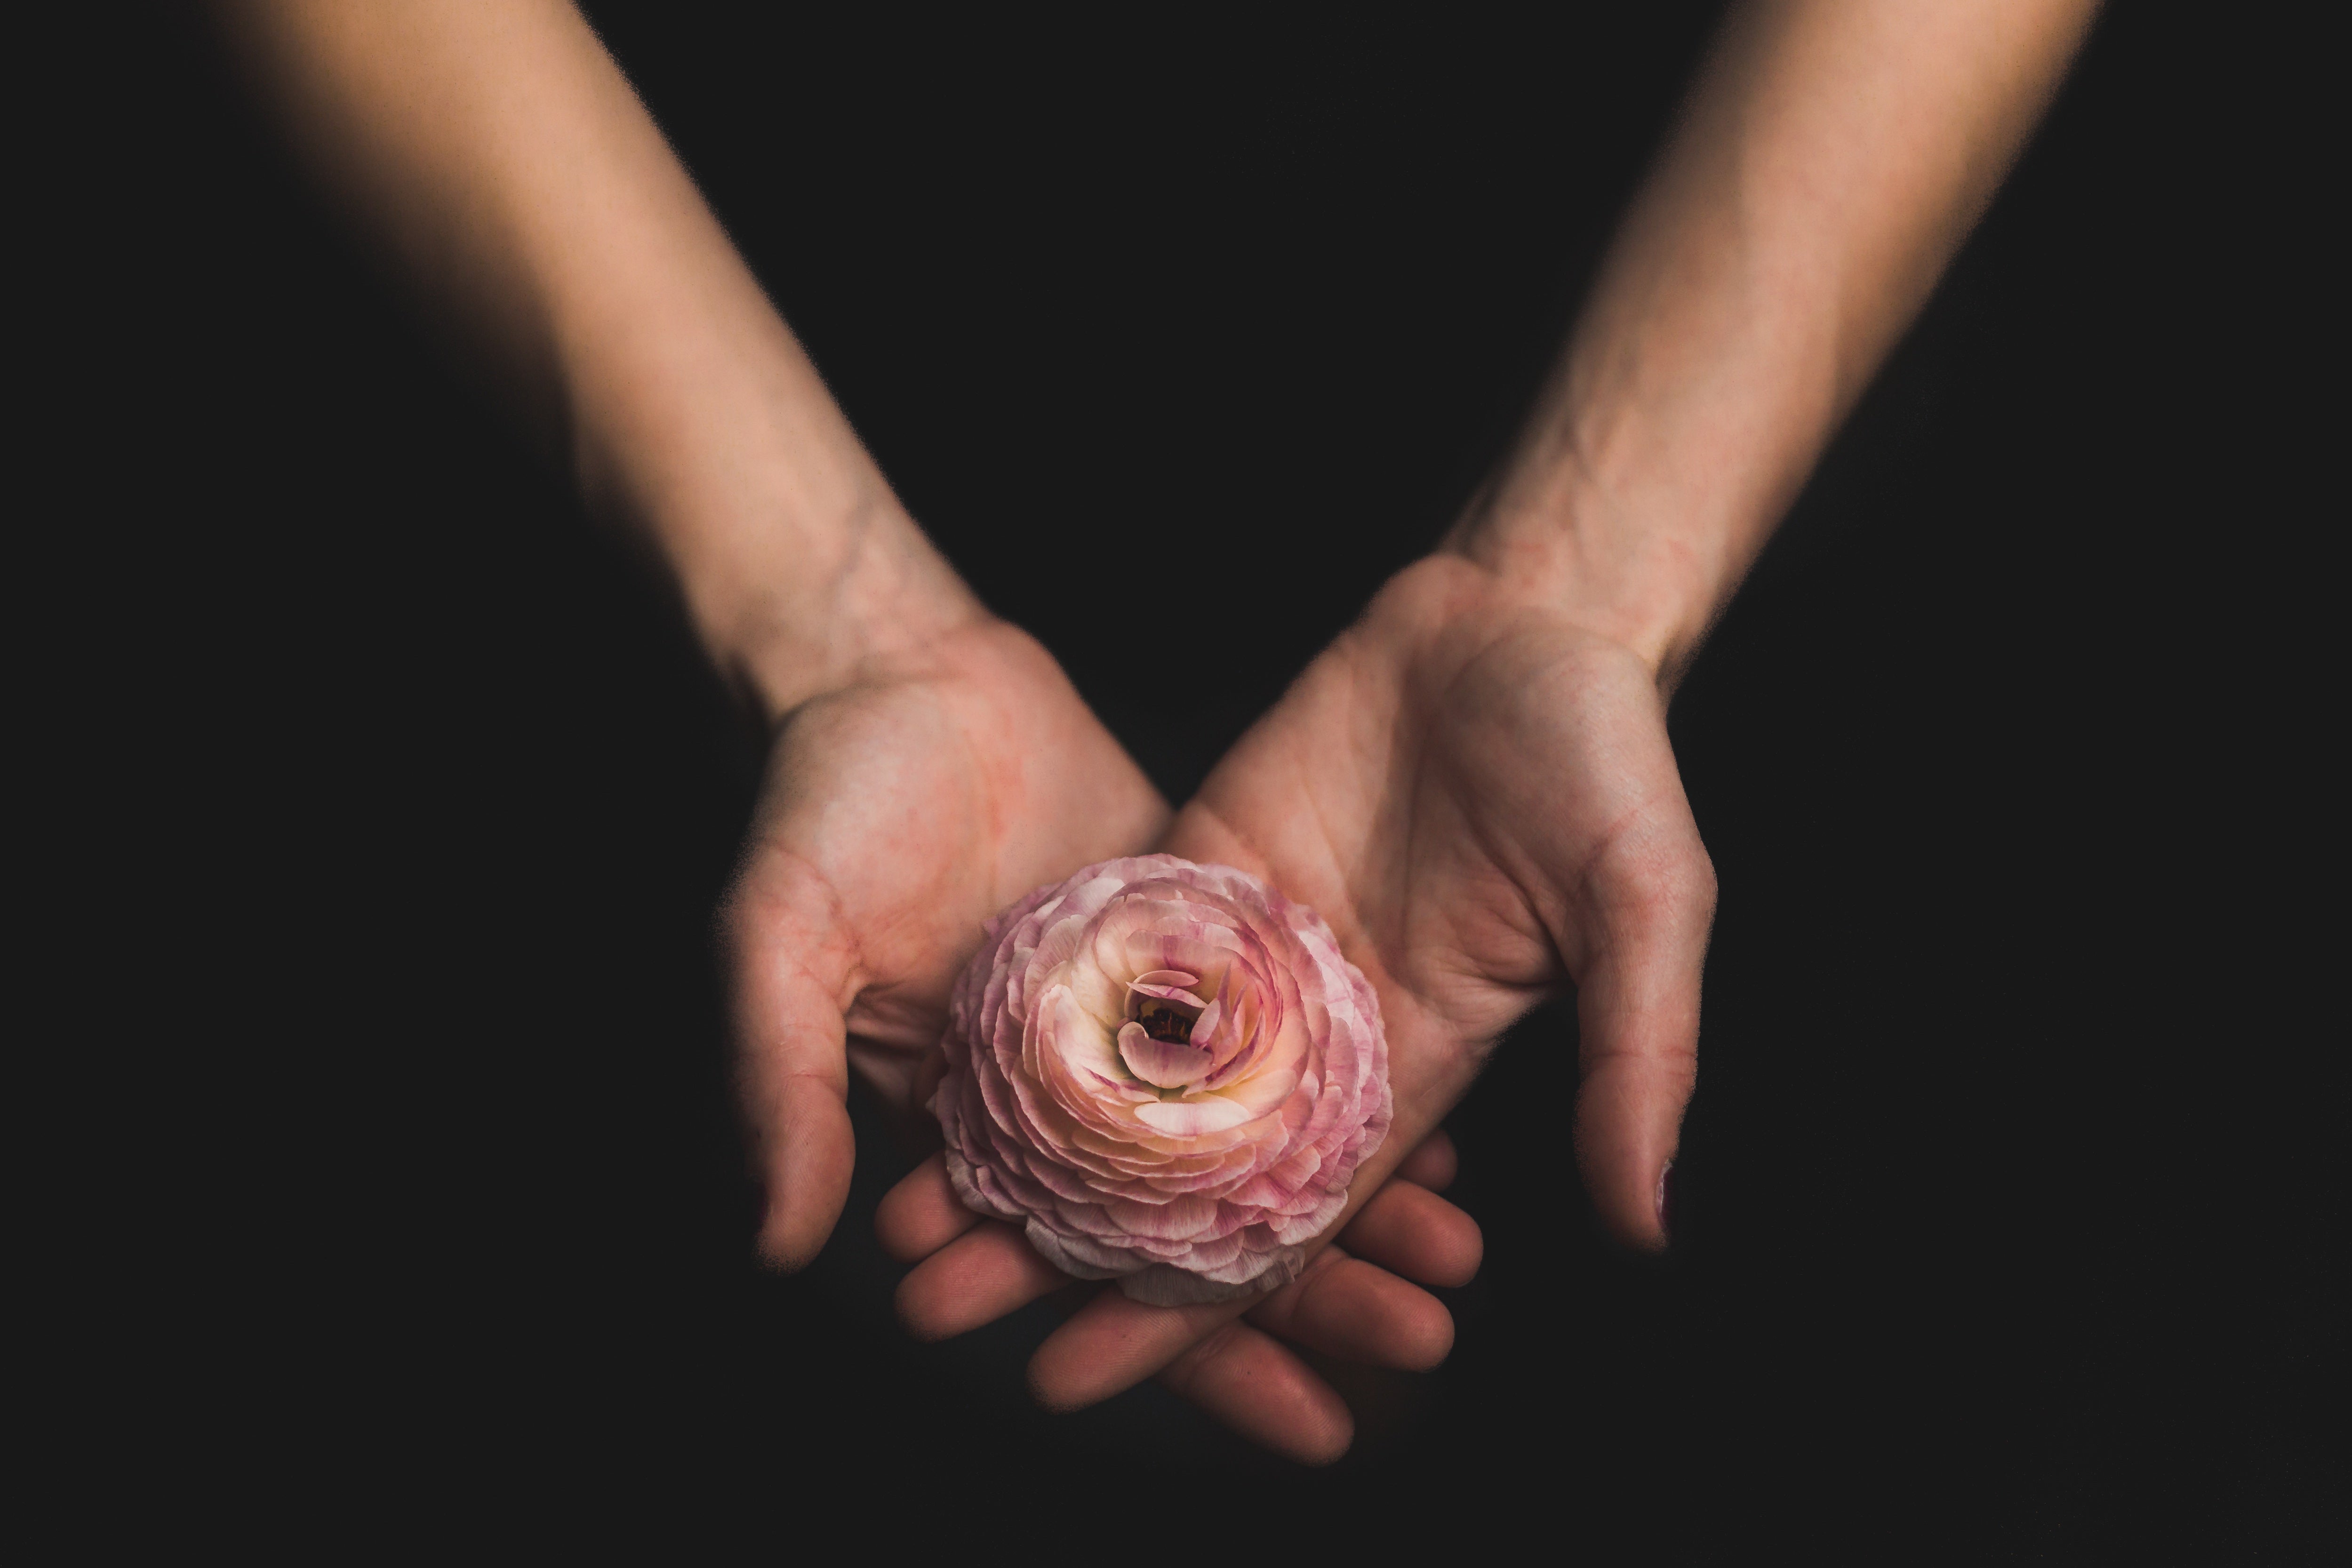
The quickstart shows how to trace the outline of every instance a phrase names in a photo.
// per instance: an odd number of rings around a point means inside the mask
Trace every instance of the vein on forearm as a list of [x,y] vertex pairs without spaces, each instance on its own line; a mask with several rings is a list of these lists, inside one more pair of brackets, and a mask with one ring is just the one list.
[[1550,583],[1601,630],[1643,653],[1670,683],[1768,538],[1833,430],[1908,323],[2019,151],[2089,25],[2091,0],[2005,0],[1922,5],[1905,0],[1761,0],[1732,13],[1677,127],[1618,233],[1567,348],[1504,471],[1454,531],[1453,544],[1515,579]]

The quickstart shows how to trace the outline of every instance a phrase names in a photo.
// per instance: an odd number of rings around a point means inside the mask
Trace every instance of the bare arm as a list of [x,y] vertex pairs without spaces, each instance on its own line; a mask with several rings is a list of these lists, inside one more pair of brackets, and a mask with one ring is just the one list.
[[1672,685],[1744,576],[1841,420],[1910,321],[2019,153],[2090,25],[2095,0],[1997,0],[1953,5],[1896,0],[1767,0],[1736,10],[1706,64],[1683,121],[1621,228],[1560,363],[1503,473],[1454,531],[1450,545],[1516,583],[1538,584],[1593,627],[1636,649]]
[[564,0],[410,0],[399,5],[238,0],[224,12],[273,97],[332,187],[491,353],[567,456],[590,502],[651,533],[713,658],[775,716],[845,682],[866,659],[905,649],[979,617],[979,605],[916,529],[600,41]]

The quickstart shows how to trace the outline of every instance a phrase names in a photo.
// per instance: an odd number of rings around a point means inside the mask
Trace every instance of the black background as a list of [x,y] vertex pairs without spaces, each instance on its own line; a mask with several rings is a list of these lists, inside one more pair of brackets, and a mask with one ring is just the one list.
[[[1034,1412],[1019,1380],[1045,1308],[942,1347],[905,1341],[867,1216],[906,1163],[861,1108],[858,1188],[827,1254],[794,1279],[758,1272],[708,923],[749,808],[759,749],[632,546],[600,531],[304,180],[201,26],[175,11],[121,11],[26,58],[60,93],[26,148],[17,616],[31,847],[60,868],[31,889],[30,984],[58,993],[71,1149],[34,1194],[90,1200],[95,1219],[59,1226],[107,1345],[55,1358],[79,1390],[57,1442],[119,1477],[173,1477],[261,1531],[321,1519],[362,1540],[555,1471],[619,1478],[586,1518],[688,1474],[745,1506],[780,1553],[816,1530],[1004,1538],[1068,1556],[1042,1529],[1200,1553],[1407,1543],[1622,1560],[1795,1551],[1907,1561],[2297,1561],[2342,1532],[2340,1085],[2336,627],[2339,375],[2316,104],[2289,67],[2317,46],[2282,26],[2138,7],[2106,19],[2022,166],[1828,459],[1677,698],[1673,734],[1723,889],[1670,1258],[1643,1265],[1598,1239],[1569,1165],[1573,1021],[1555,1007],[1528,1021],[1452,1122],[1488,1252],[1448,1365],[1425,1379],[1333,1370],[1360,1413],[1357,1451],[1312,1474],[1257,1453],[1153,1387],[1071,1418]],[[904,498],[985,599],[1039,635],[1173,799],[1391,572],[1423,551],[1505,445],[1712,26],[1713,7],[1622,7],[1536,32],[1518,20],[950,23],[893,12],[776,24],[739,10],[596,6],[593,16]],[[1108,586],[1150,580],[1170,538],[1223,566],[1189,610],[1192,685],[1139,682]]]

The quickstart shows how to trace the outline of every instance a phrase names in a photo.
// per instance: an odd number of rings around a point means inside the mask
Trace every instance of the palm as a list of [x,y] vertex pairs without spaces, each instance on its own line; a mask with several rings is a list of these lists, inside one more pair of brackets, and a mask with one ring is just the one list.
[[1437,557],[1402,574],[1226,758],[1177,822],[1168,842],[1177,853],[1251,868],[1322,910],[1381,994],[1398,1112],[1389,1152],[1358,1179],[1365,1193],[1460,1100],[1500,1032],[1551,987],[1576,981],[1585,1045],[1579,1140],[1588,1183],[1612,1228],[1637,1244],[1661,1241],[1654,1192],[1688,1089],[1712,876],[1678,781],[1651,670],[1629,651],[1541,610],[1496,602],[1491,579],[1468,563]]
[[1167,817],[1165,805],[1039,647],[1015,629],[994,622],[961,630],[908,664],[804,705],[780,733],[730,915],[749,1109],[768,1164],[772,1203],[762,1247],[781,1262],[802,1262],[821,1245],[845,1199],[853,1152],[844,1103],[851,1065],[876,1089],[887,1109],[911,1114],[929,1087],[950,982],[977,944],[983,921],[1015,898],[1084,864],[1146,847]]

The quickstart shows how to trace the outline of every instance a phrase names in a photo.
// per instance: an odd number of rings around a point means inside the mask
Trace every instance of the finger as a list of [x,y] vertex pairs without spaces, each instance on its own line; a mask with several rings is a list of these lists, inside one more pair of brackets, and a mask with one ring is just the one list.
[[736,988],[736,1011],[744,1096],[768,1199],[758,1247],[770,1264],[790,1271],[810,1262],[826,1240],[845,1200],[854,1163],[854,1140],[846,1107],[845,1009],[849,966],[847,946],[823,917],[827,901],[805,877],[753,872],[735,892],[725,918]]
[[[1046,1339],[1030,1361],[1032,1393],[1050,1409],[1074,1410],[1107,1398],[1160,1371],[1205,1336],[1266,1299],[1263,1294],[1227,1301],[1171,1308],[1143,1304],[1114,1289],[1101,1292]],[[1381,1192],[1393,1165],[1386,1147],[1356,1172],[1349,1205],[1334,1226],[1341,1233],[1368,1205],[1367,1195]],[[1409,1146],[1428,1123],[1414,1124],[1408,1108],[1401,1105],[1393,1136],[1397,1146]]]
[[914,1263],[931,1255],[978,1224],[981,1216],[961,1202],[947,1176],[943,1154],[935,1153],[886,1194],[876,1212],[876,1232],[887,1254],[898,1263]]
[[1411,1371],[1427,1371],[1443,1362],[1454,1342],[1451,1314],[1433,1296],[1383,1268],[1347,1254],[1334,1245],[1313,1260],[1300,1277],[1248,1311],[1248,1321],[1260,1328],[1337,1358]]
[[1020,1231],[1000,1221],[982,1223],[924,1259],[899,1283],[896,1301],[902,1322],[918,1339],[940,1340],[976,1329],[1069,1283],[1071,1279],[1035,1253]]
[[1441,1192],[1450,1186],[1458,1173],[1458,1152],[1449,1135],[1442,1129],[1433,1132],[1409,1154],[1395,1173],[1397,1176],[1433,1192]]
[[1090,1405],[1163,1370],[1206,1336],[1236,1320],[1262,1297],[1171,1308],[1139,1303],[1115,1288],[1097,1294],[1045,1340],[1029,1363],[1029,1381],[1033,1394],[1046,1408],[1066,1412]]
[[1340,1239],[1354,1255],[1407,1279],[1432,1286],[1456,1287],[1467,1284],[1475,1275],[1483,1258],[1483,1235],[1475,1221],[1455,1205],[1408,1181],[1391,1181],[1378,1192],[1344,1231]]
[[1293,1353],[1247,1323],[1234,1321],[1181,1354],[1159,1373],[1161,1383],[1249,1439],[1308,1466],[1328,1464],[1342,1457],[1353,1439],[1353,1420],[1343,1400]]
[[1581,1081],[1575,1118],[1579,1162],[1589,1193],[1604,1225],[1622,1242],[1651,1250],[1666,1246],[1663,1182],[1678,1143],[1681,1120],[1695,1085],[1702,969],[1715,901],[1714,875],[1694,829],[1628,857],[1624,864],[1596,868],[1591,894],[1602,936],[1577,980]]

